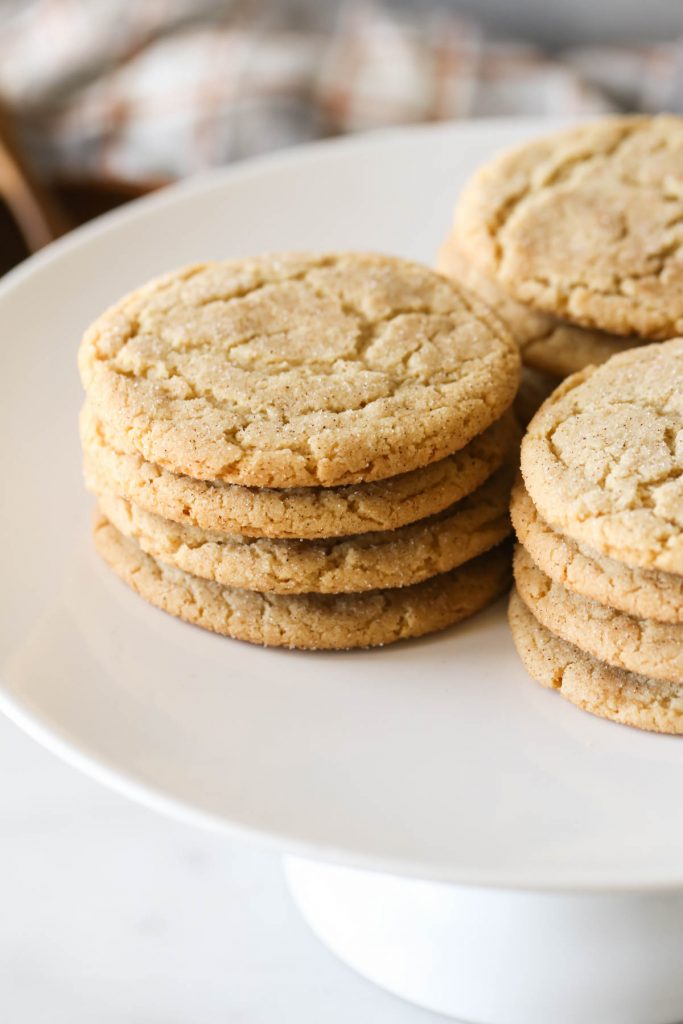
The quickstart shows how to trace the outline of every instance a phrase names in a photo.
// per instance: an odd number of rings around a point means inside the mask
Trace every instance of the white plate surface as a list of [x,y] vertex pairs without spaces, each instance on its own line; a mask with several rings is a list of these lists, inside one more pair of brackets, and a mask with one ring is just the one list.
[[369,653],[302,654],[260,649],[206,634],[147,606],[98,563],[89,542],[90,503],[81,485],[76,420],[81,397],[74,359],[82,329],[109,301],[158,272],[189,261],[283,248],[380,249],[430,261],[447,228],[456,191],[478,163],[498,149],[547,128],[547,123],[517,121],[417,129],[319,146],[260,161],[167,191],[78,232],[10,275],[0,289],[2,403],[0,408],[2,561],[0,635],[1,706],[39,740],[103,781],[164,810],[276,843],[290,850],[427,878],[496,885],[599,888],[683,886],[683,740],[647,735],[592,718],[530,682],[518,661],[505,625],[503,605],[440,636]]

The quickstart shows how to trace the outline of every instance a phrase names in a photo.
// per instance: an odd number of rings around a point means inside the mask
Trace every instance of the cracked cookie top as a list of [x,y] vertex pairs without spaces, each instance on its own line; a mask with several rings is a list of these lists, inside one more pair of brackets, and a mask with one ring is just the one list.
[[455,230],[465,250],[483,273],[495,278],[512,296],[536,308],[605,331],[665,340],[683,332],[683,118],[662,114],[656,117],[614,117],[586,124],[560,134],[545,137],[502,155],[482,168],[465,189],[455,212]]
[[497,313],[509,329],[518,345],[524,366],[560,379],[593,364],[600,365],[616,354],[645,343],[641,337],[619,335],[576,325],[553,315],[532,308],[508,295],[493,278],[481,273],[454,235],[450,234],[441,247],[437,259],[437,269],[472,291]]
[[485,306],[442,276],[406,260],[370,254],[311,255],[291,253],[239,261],[207,263],[171,273],[134,292],[102,315],[85,334],[78,357],[82,379],[94,409],[118,447],[187,477],[262,487],[332,486],[381,479],[426,465],[461,448],[498,418],[511,403],[517,390],[519,359],[513,339]]
[[614,357],[600,368],[590,368],[567,379],[544,404],[532,420],[522,444],[521,467],[528,493],[542,517],[552,526],[601,553],[629,565],[683,574],[683,337],[658,345],[648,345]]

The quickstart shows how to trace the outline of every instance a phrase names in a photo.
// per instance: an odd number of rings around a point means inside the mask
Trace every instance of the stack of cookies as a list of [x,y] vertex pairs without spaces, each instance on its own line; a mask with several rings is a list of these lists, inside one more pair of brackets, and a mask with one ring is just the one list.
[[442,276],[406,261],[380,255],[282,255],[194,266],[154,281],[105,312],[86,333],[78,359],[87,397],[81,418],[86,483],[98,498],[94,543],[106,562],[141,596],[172,614],[213,631],[255,643],[300,648],[346,648],[379,645],[441,629],[485,607],[506,588],[509,579],[508,502],[517,430],[509,410],[518,386],[519,358],[515,342],[488,309]]
[[683,118],[665,115],[652,118],[631,116],[608,118],[531,142],[486,164],[465,187],[457,206],[453,226],[439,254],[438,268],[478,293],[507,322],[519,345],[525,370],[517,410],[525,422],[562,378],[650,340],[661,340],[683,334],[683,262],[680,258],[683,210],[680,169],[683,162]]
[[641,728],[683,734],[683,338],[617,355],[600,368],[592,368],[568,378],[536,414],[522,443],[522,478],[514,487],[511,515],[520,543],[515,555],[516,590],[510,604],[510,622],[516,646],[531,676],[592,713]]

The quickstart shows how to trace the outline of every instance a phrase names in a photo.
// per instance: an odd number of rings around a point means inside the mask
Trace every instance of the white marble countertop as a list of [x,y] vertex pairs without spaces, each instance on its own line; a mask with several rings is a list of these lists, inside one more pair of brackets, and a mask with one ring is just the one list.
[[433,1024],[442,1018],[410,1006],[368,984],[335,959],[311,934],[290,900],[277,855],[163,818],[106,789],[57,760],[0,715],[0,988],[3,1020],[16,1024],[251,1024],[371,1022],[377,1024]]

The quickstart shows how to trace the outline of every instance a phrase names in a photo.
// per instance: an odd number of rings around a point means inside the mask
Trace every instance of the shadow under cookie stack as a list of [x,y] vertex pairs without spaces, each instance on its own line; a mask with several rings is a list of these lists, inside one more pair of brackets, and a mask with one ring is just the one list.
[[518,385],[519,359],[515,343],[488,310],[443,277],[408,261],[364,254],[284,255],[190,267],[158,279],[117,303],[92,325],[81,344],[79,363],[87,398],[80,418],[87,487],[99,497],[94,531],[96,548],[111,568],[145,599],[172,614],[218,633],[264,645],[319,649],[375,646],[445,628],[485,607],[507,588],[510,574],[508,502],[518,435],[510,410]]
[[[506,153],[482,169],[464,190],[456,212],[454,230],[441,251],[439,264],[488,300],[516,335],[525,367],[556,378],[541,384],[549,392],[560,377],[573,373],[554,390],[531,419],[521,447],[521,475],[513,490],[511,513],[519,542],[514,559],[515,586],[509,614],[514,641],[530,676],[592,713],[643,729],[683,734],[683,338],[683,255],[683,119],[667,115],[653,118],[621,117],[593,122]],[[537,395],[526,411],[529,418],[543,396]]]

